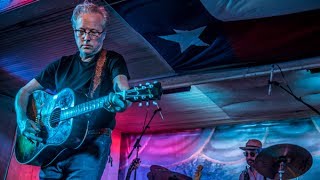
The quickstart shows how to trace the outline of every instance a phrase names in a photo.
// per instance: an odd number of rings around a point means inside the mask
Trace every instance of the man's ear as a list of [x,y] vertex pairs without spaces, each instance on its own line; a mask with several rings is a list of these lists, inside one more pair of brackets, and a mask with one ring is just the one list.
[[107,32],[105,30],[101,35],[104,41],[105,37],[106,39]]

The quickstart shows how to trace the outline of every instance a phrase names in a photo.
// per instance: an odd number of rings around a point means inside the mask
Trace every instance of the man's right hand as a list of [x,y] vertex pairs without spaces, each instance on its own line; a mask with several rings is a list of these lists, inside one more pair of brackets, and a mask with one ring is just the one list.
[[35,122],[27,118],[26,113],[28,102],[30,96],[34,91],[44,89],[39,83],[36,79],[32,79],[32,80],[19,90],[16,96],[15,101],[15,107],[17,118],[17,123],[21,134],[31,140],[38,141],[42,141],[43,139],[36,136],[37,132],[40,132],[40,130],[37,126]]
[[39,129],[34,121],[27,119],[26,121],[25,128],[22,132],[22,136],[23,135],[28,138],[28,139],[33,140],[40,142],[44,140],[43,139],[35,135],[39,132],[40,132],[40,129]]

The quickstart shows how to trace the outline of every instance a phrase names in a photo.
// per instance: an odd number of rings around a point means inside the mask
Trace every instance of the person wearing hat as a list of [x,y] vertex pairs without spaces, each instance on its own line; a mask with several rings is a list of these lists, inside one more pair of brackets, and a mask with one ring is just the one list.
[[246,166],[246,169],[243,171],[242,172],[239,177],[239,180],[263,180],[268,179],[262,175],[255,170],[253,166],[254,166],[255,159],[260,151],[262,150],[262,142],[256,139],[251,139],[249,140],[248,140],[245,147],[239,147],[240,149],[244,151],[244,156],[246,157],[246,161],[249,166],[250,167]]

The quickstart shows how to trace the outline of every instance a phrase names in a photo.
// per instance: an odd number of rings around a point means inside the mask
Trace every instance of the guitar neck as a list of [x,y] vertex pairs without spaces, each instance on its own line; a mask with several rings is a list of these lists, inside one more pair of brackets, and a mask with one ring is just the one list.
[[[132,102],[136,102],[154,100],[159,100],[161,95],[162,95],[162,91],[161,84],[157,82],[153,84],[149,84],[145,86],[140,86],[116,93],[116,94],[121,95],[123,99],[128,100]],[[67,109],[61,110],[60,119],[60,120],[64,120],[68,119],[90,112],[103,107],[105,103],[108,103],[108,100],[109,96],[103,96],[105,97],[97,98],[97,99],[86,102]],[[105,105],[108,106],[108,104]]]
[[71,107],[65,110],[62,110],[61,113],[60,120],[64,120],[68,119],[84,114],[98,109],[103,107],[106,102],[107,102],[108,98],[108,96],[103,96],[105,97],[97,98],[97,99],[86,102],[73,107]]

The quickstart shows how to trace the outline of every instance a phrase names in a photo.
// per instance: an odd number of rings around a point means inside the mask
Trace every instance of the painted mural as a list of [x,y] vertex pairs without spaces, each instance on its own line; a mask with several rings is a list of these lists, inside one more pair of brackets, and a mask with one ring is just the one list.
[[[190,131],[155,134],[145,135],[142,139],[140,145],[139,157],[141,161],[140,165],[137,170],[137,179],[141,180],[146,179],[151,165],[157,165],[168,169],[173,172],[193,177],[198,165],[203,165],[204,167],[201,173],[201,180],[215,180],[238,179],[241,172],[245,169],[246,163],[242,151],[238,147],[244,146],[247,140],[253,138],[261,140],[264,148],[278,144],[294,144],[304,148],[309,151],[313,158],[313,163],[310,169],[298,178],[302,180],[315,179],[320,173],[320,119],[315,117],[309,119],[263,122],[255,124],[224,126],[220,126],[215,128],[201,129]],[[135,158],[135,153],[128,159],[127,157],[131,150],[137,136],[135,135],[124,135],[122,139],[121,153],[120,172],[119,179],[124,179],[131,161]]]

